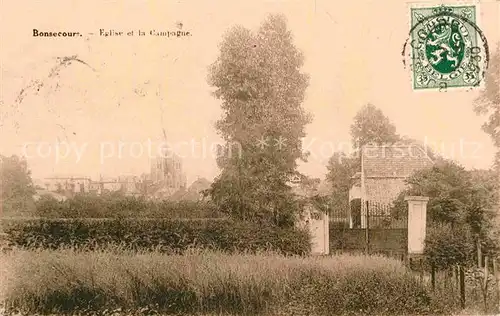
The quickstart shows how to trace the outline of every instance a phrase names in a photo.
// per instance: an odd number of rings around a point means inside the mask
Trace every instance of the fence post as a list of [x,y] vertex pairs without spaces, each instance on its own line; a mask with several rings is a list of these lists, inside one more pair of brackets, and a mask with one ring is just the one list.
[[496,293],[497,311],[500,312],[500,277],[497,265],[497,262],[499,258],[497,258],[493,260],[493,271],[496,282],[496,289],[495,291]]
[[484,272],[482,288],[483,296],[484,312],[487,313],[488,311],[488,306],[487,302],[488,294],[488,277],[489,271],[488,262],[489,264],[488,256],[485,256],[484,265]]
[[[450,269],[448,266],[443,272],[444,278],[443,282],[444,284],[444,288],[447,290],[449,290],[450,285],[449,284],[450,281],[449,280]],[[453,283],[452,281],[452,285],[453,287]]]
[[465,309],[465,274],[464,267],[460,265],[459,270],[460,288],[460,302],[462,310]]
[[482,257],[481,244],[478,236],[476,241],[477,251],[477,260],[478,268],[481,268],[482,266]]
[[370,250],[369,247],[370,240],[369,235],[369,230],[370,224],[369,226],[370,218],[369,214],[370,212],[369,206],[369,202],[367,199],[366,204],[366,223],[365,236],[365,240],[366,244],[365,247],[365,251],[366,255],[368,255]]
[[421,285],[422,284],[424,284],[424,267],[423,260],[421,257],[419,260],[420,278]]
[[408,252],[410,255],[415,254],[422,255],[424,252],[424,242],[426,235],[426,211],[427,205],[429,198],[420,196],[406,196],[404,200],[408,202],[408,223],[407,227],[408,231],[407,239],[408,245]]
[[432,289],[434,292],[435,288],[436,279],[435,281],[436,274],[435,276],[436,271],[435,270],[435,266],[433,262],[431,265],[431,279]]

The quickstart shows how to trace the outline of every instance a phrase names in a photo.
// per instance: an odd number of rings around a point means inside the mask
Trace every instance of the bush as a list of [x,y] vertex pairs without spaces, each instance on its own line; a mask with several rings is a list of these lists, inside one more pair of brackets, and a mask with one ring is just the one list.
[[433,302],[431,293],[425,288],[411,275],[383,268],[371,269],[367,267],[351,267],[351,269],[345,269],[342,273],[330,275],[319,270],[311,271],[311,275],[305,277],[309,279],[298,283],[301,287],[295,289],[294,298],[280,315],[289,315],[295,311],[299,315],[306,315],[310,310],[314,311],[313,315],[373,315],[432,314],[440,311],[439,302]]
[[222,253],[202,251],[170,256],[158,253],[129,253],[57,251],[15,251],[0,259],[3,267],[8,267],[7,273],[0,274],[0,281],[4,286],[5,307],[10,310],[17,309],[31,314],[38,312],[49,313],[53,312],[100,311],[121,308],[123,315],[132,315],[128,311],[146,310],[181,315],[206,314],[221,315],[346,315],[414,315],[450,313],[454,311],[440,309],[433,297],[399,262],[387,258],[360,256],[312,257],[285,257],[269,254],[250,255],[246,254],[229,255]]
[[428,262],[436,268],[439,269],[446,269],[458,264],[467,266],[474,263],[475,247],[475,243],[468,229],[462,226],[454,227],[444,224],[435,224],[428,227],[426,235],[424,251],[427,257]]
[[49,195],[42,196],[35,204],[36,208],[34,215],[38,217],[51,218],[105,218],[128,217],[138,218],[140,217],[163,218],[219,218],[224,217],[222,213],[218,212],[210,202],[200,201],[171,201],[165,200],[161,201],[147,200],[141,197],[134,197],[117,194],[96,195],[92,194],[78,194],[64,201],[59,201]]
[[33,215],[41,217],[61,217],[65,212],[64,208],[65,204],[59,201],[51,195],[46,194],[41,196],[35,203],[35,210]]
[[78,249],[93,250],[113,246],[119,246],[125,249],[136,250],[158,250],[164,252],[182,252],[190,248],[209,248],[228,252],[239,251],[247,251],[254,252],[264,250],[270,250],[285,254],[307,254],[310,250],[310,236],[306,231],[293,228],[282,228],[221,219],[175,220],[141,219],[61,219],[51,220],[43,219],[21,220],[7,220],[3,219],[3,228],[12,246],[28,249],[42,248],[47,249],[55,249],[70,247]]

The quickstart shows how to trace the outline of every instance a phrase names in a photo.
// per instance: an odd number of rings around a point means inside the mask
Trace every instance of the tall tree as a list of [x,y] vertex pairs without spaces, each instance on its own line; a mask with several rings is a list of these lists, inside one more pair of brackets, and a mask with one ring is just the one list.
[[358,149],[364,145],[372,143],[380,145],[385,144],[392,144],[400,140],[399,136],[396,132],[396,128],[386,115],[385,116],[381,110],[371,104],[367,104],[357,113],[351,126],[351,135],[355,150]]
[[[352,155],[341,152],[336,152],[330,159],[327,166],[328,172],[326,177],[332,185],[333,193],[331,197],[332,209],[336,212],[347,213],[349,205],[349,191],[352,185],[352,177],[357,172],[361,171],[361,163],[359,153],[361,146],[368,144],[392,144],[398,141],[403,141],[396,132],[394,124],[384,115],[382,111],[371,104],[367,104],[358,111],[350,127],[350,131],[355,151]],[[408,139],[404,139],[408,143]]]
[[285,17],[278,15],[271,15],[261,25],[256,33],[238,25],[227,32],[220,46],[220,55],[209,70],[209,84],[216,88],[214,94],[222,103],[223,116],[216,124],[216,128],[226,143],[219,151],[218,163],[222,170],[221,174],[214,182],[210,191],[212,199],[221,210],[241,219],[252,220],[270,220],[276,224],[284,225],[293,222],[294,212],[291,190],[286,183],[289,178],[296,173],[298,159],[305,160],[301,139],[305,136],[304,127],[311,119],[302,107],[305,90],[308,85],[308,76],[301,72],[303,57],[300,51],[294,46],[292,35],[287,28]]
[[487,120],[482,127],[484,131],[490,135],[495,145],[498,149],[495,160],[495,165],[497,169],[500,169],[500,43],[498,43],[497,48],[490,61],[489,67],[486,74],[485,81],[485,88],[474,102],[474,109],[477,114],[488,116]]
[[[494,169],[496,173],[496,182],[500,184],[500,41],[497,45],[497,48],[490,61],[489,67],[485,79],[485,89],[481,91],[479,96],[474,103],[474,109],[477,115],[484,115],[488,117],[486,122],[482,126],[483,130],[490,135],[497,150],[494,160]],[[499,200],[498,200],[496,212],[498,217],[500,218],[500,187],[497,187]],[[497,227],[500,227],[500,220],[497,220]]]
[[14,155],[10,157],[0,155],[0,201],[2,212],[0,215],[6,215],[10,216],[14,215],[29,215],[34,209],[34,204],[33,195],[36,193],[27,164],[26,160]]

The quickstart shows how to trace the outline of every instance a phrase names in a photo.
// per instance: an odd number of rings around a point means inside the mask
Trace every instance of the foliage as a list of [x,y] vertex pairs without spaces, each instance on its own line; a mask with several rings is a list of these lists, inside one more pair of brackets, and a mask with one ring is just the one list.
[[380,109],[371,104],[367,104],[358,111],[351,126],[351,134],[354,148],[359,149],[364,145],[371,144],[381,145],[388,144],[392,144],[400,140],[400,136],[396,132],[396,127],[383,113]]
[[[435,258],[430,260],[442,261],[451,252],[460,252],[471,247],[475,249],[476,239],[482,243],[484,254],[498,252],[498,240],[496,236],[495,223],[498,198],[494,174],[490,171],[468,171],[453,161],[447,161],[443,160],[428,168],[416,172],[407,179],[408,189],[401,192],[395,202],[392,212],[394,217],[399,218],[408,211],[408,206],[404,196],[425,196],[430,197],[427,208],[427,220],[429,226],[438,225],[444,225],[448,228],[435,229],[434,235],[428,235],[428,242],[426,247],[433,247],[429,251]],[[458,255],[451,255],[449,264],[455,260],[466,262],[468,257],[464,252],[458,260]],[[457,234],[464,240],[459,240],[457,245],[452,237]],[[465,233],[470,234],[471,238],[465,238]]]
[[371,104],[367,104],[358,111],[350,128],[351,135],[355,151],[350,154],[342,152],[335,152],[329,160],[327,167],[328,171],[326,177],[332,185],[332,192],[331,200],[332,208],[338,213],[343,214],[347,214],[349,207],[349,191],[353,184],[354,179],[351,178],[357,173],[361,171],[360,149],[362,145],[371,144],[393,144],[402,140],[396,132],[394,124],[384,115],[382,111]]
[[308,77],[300,71],[303,63],[303,56],[295,46],[283,16],[271,15],[261,25],[256,33],[237,25],[227,32],[220,46],[220,55],[209,70],[209,84],[216,88],[214,94],[221,102],[223,116],[215,126],[227,145],[219,148],[218,164],[222,169],[222,173],[211,186],[210,194],[218,208],[237,219],[265,222],[271,222],[278,225],[292,225],[298,209],[290,189],[286,184],[287,180],[296,173],[297,159],[305,159],[301,139],[304,135],[304,126],[310,122],[310,117],[301,106],[308,83]]
[[33,213],[34,216],[41,217],[49,217],[47,218],[53,217],[57,218],[58,217],[65,217],[70,213],[64,209],[66,204],[49,194],[42,194],[39,199],[35,203],[35,210]]
[[10,157],[0,155],[0,203],[2,206],[2,215],[6,215],[10,216],[17,215],[27,215],[33,210],[34,204],[33,195],[36,193],[27,164],[26,160],[14,155]]
[[228,252],[239,251],[246,251],[253,252],[263,250],[271,250],[286,254],[304,254],[309,252],[310,248],[309,236],[307,232],[293,228],[279,228],[248,223],[236,222],[222,219],[174,220],[165,220],[151,219],[147,220],[129,219],[116,219],[112,220],[100,219],[68,219],[40,220],[2,220],[2,226],[12,246],[29,249],[43,248],[56,249],[63,247],[71,247],[79,249],[92,250],[119,245],[125,249],[136,250],[156,250],[164,252],[182,252],[190,248],[209,248]]
[[100,311],[117,309],[124,314],[133,315],[132,311],[154,312],[163,314],[192,315],[318,315],[378,315],[443,314],[453,311],[440,309],[429,290],[422,285],[397,261],[381,257],[345,256],[312,258],[284,257],[266,253],[253,255],[245,254],[228,255],[223,253],[204,251],[191,252],[181,256],[156,253],[140,253],[100,251],[83,253],[70,250],[55,251],[14,251],[1,259],[8,272],[1,275],[1,281],[5,286],[5,304],[8,310],[17,309],[27,313],[75,313],[83,311]]
[[349,207],[349,191],[353,184],[352,176],[357,172],[361,170],[360,161],[359,157],[350,156],[341,152],[336,152],[329,160],[327,167],[328,172],[326,178],[332,186],[331,204],[334,212],[347,215]]
[[469,230],[463,226],[454,226],[443,224],[431,224],[427,229],[425,244],[425,252],[428,262],[434,266],[435,268],[444,270],[455,265],[462,265],[469,266],[474,264],[475,254],[476,249],[474,239]]
[[113,193],[103,195],[87,194],[80,193],[64,201],[59,201],[49,195],[42,195],[40,199],[35,203],[36,207],[35,216],[46,218],[115,218],[119,217],[138,218],[166,218],[170,219],[181,218],[219,218],[224,215],[217,211],[211,203],[206,201],[180,201],[158,200],[147,200],[142,197],[127,196]]
[[485,88],[474,102],[474,111],[479,115],[487,115],[488,117],[487,121],[482,125],[483,130],[490,135],[495,145],[499,150],[496,156],[495,163],[497,168],[500,168],[500,74],[500,43],[498,43],[496,51],[490,60],[485,79]]
[[351,177],[361,170],[360,150],[361,146],[369,144],[378,145],[417,145],[424,149],[429,157],[436,162],[444,160],[430,146],[421,143],[414,139],[405,136],[401,136],[396,133],[396,129],[393,123],[384,115],[382,111],[371,104],[367,104],[358,111],[351,126],[351,135],[354,146],[354,152],[350,154],[339,152],[334,153],[330,159],[327,166],[328,172],[326,177],[332,185],[333,189],[332,200],[333,207],[340,213],[346,214],[348,208],[349,200],[348,202],[349,191],[355,180]]
[[403,201],[405,196],[426,196],[430,198],[428,205],[428,221],[437,223],[441,223],[455,225],[467,224],[471,229],[473,234],[478,234],[485,237],[495,217],[495,208],[497,201],[495,192],[491,183],[489,185],[473,177],[471,172],[467,171],[463,167],[452,161],[445,161],[433,165],[432,167],[417,171],[407,179],[408,189],[400,193],[399,197],[395,202],[395,207],[393,211],[396,215],[407,212],[407,202]]
[[498,284],[495,276],[491,272],[492,267],[488,266],[488,274],[485,276],[485,269],[476,267],[467,270],[465,276],[466,288],[469,288],[470,293],[469,297],[473,297],[473,302],[477,309],[481,309],[486,314],[497,314],[500,308],[497,294]]
[[[482,234],[482,241],[485,245],[487,249],[493,249],[493,245],[490,244],[494,241],[500,241],[500,215],[498,212],[500,205],[500,183],[498,180],[498,173],[492,170],[473,170],[469,172],[471,177],[474,193],[471,198],[473,202],[473,211],[469,216],[468,221],[472,223],[473,230]],[[499,250],[500,245],[497,245],[494,249]]]

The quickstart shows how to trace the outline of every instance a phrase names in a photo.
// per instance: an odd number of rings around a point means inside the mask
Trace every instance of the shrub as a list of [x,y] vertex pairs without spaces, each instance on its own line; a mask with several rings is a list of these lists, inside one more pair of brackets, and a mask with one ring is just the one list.
[[0,275],[7,309],[18,309],[31,314],[37,312],[49,313],[53,312],[100,311],[121,308],[123,313],[129,316],[128,310],[149,310],[180,315],[206,314],[259,315],[403,315],[442,314],[453,310],[444,311],[435,304],[433,296],[397,261],[380,257],[355,256],[317,257],[285,257],[267,253],[255,255],[243,254],[228,255],[223,253],[202,251],[192,252],[181,255],[166,255],[154,252],[146,253],[77,252],[69,250],[57,251],[42,250],[38,251],[15,251],[1,258],[3,267],[8,267],[5,273]]
[[371,269],[367,267],[351,267],[351,269],[346,269],[337,275],[326,273],[320,270],[311,271],[311,275],[305,277],[309,280],[297,283],[302,286],[295,289],[294,299],[282,315],[290,314],[294,308],[303,311],[298,315],[306,315],[307,311],[313,310],[315,315],[398,315],[407,313],[416,314],[433,314],[438,311],[438,304],[432,301],[432,295],[412,276],[403,272],[382,268]]
[[85,194],[76,194],[75,196],[63,201],[59,201],[50,196],[43,196],[35,203],[36,209],[33,214],[38,217],[51,218],[107,218],[126,217],[141,218],[145,217],[158,218],[167,218],[171,219],[180,218],[219,218],[224,217],[210,202],[202,201],[190,201],[148,200],[142,197],[125,196],[118,194],[107,194],[103,195]]
[[428,262],[436,268],[439,269],[446,269],[458,264],[463,265],[469,265],[474,262],[475,244],[469,230],[462,226],[454,227],[444,224],[435,224],[428,227],[426,235],[424,251],[427,257]]
[[310,249],[310,236],[306,231],[293,228],[282,228],[221,219],[175,220],[141,219],[55,219],[7,220],[3,219],[3,229],[14,246],[27,249],[43,248],[48,249],[55,249],[67,247],[90,250],[119,245],[125,249],[140,250],[152,250],[156,249],[163,252],[182,252],[189,248],[207,248],[230,252],[237,251],[247,251],[254,252],[264,250],[271,250],[285,254],[307,254]]
[[46,195],[41,195],[39,199],[35,203],[35,208],[34,215],[42,217],[57,217],[64,213],[63,207],[64,205],[51,195],[45,194]]

